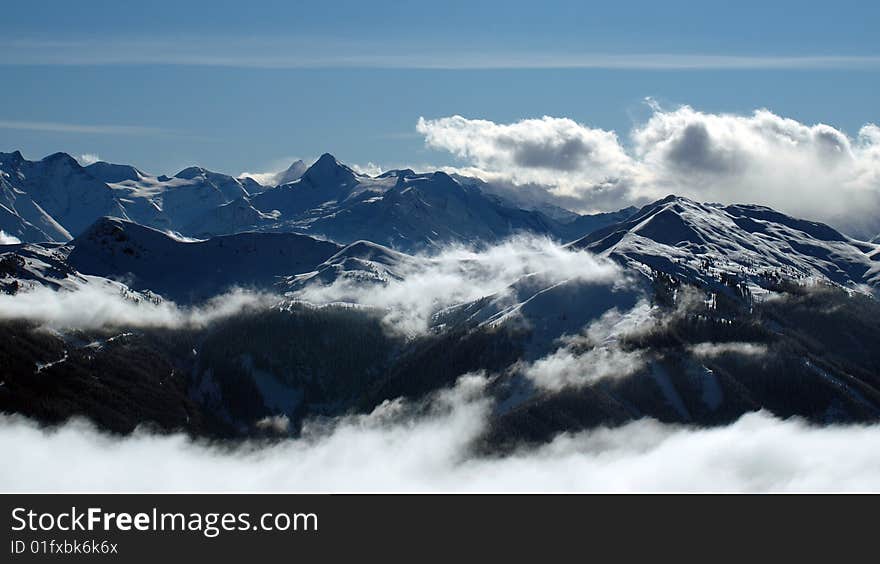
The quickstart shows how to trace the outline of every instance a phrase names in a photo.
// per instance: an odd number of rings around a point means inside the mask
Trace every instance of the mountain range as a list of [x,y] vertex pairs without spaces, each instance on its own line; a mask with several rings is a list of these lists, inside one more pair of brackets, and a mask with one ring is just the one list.
[[567,241],[623,218],[634,210],[584,216],[573,214],[555,219],[539,211],[522,209],[481,189],[478,182],[466,182],[441,172],[418,174],[410,170],[392,170],[375,177],[357,173],[326,153],[309,167],[298,160],[282,173],[268,179],[280,184],[264,185],[249,177],[238,178],[197,167],[188,167],[171,177],[150,175],[133,166],[98,162],[84,167],[66,153],[56,153],[38,161],[28,161],[18,151],[0,154],[0,230],[25,242],[68,242],[101,217],[110,216],[189,237],[204,238],[247,231],[304,233],[346,244],[365,239],[408,252],[434,248],[450,243],[481,243],[497,241],[520,231]]
[[[642,207],[589,216],[520,208],[474,182],[440,172],[389,171],[377,176],[361,175],[326,153],[309,167],[296,163],[271,186],[192,167],[172,176],[151,176],[131,166],[97,163],[84,167],[63,153],[28,162],[18,152],[0,155],[0,229],[23,242],[0,246],[0,301],[7,310],[31,296],[75,295],[87,289],[89,315],[109,314],[104,324],[57,327],[43,318],[0,314],[0,362],[6,369],[0,384],[0,410],[21,413],[50,423],[83,414],[110,431],[129,432],[142,422],[208,436],[254,436],[266,431],[258,423],[268,417],[289,418],[291,434],[308,418],[367,411],[396,397],[423,398],[469,373],[489,374],[495,407],[486,449],[548,439],[556,433],[650,417],[675,423],[722,424],[757,408],[821,423],[880,419],[880,304],[880,244],[853,239],[826,225],[756,205],[703,203],[672,195]],[[267,297],[269,306],[237,312],[211,323],[139,324],[120,314],[128,303],[206,309],[241,289]]]

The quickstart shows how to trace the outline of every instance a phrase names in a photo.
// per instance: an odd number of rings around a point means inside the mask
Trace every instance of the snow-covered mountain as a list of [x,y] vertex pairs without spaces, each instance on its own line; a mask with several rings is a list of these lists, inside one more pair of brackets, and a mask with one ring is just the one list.
[[325,154],[297,181],[268,190],[252,199],[253,206],[265,213],[278,213],[278,222],[269,228],[293,230],[324,236],[343,244],[361,240],[367,240],[405,251],[434,248],[450,242],[481,243],[493,242],[518,232],[526,232],[553,237],[561,237],[566,231],[559,223],[540,213],[511,207],[499,198],[485,194],[477,188],[463,184],[443,172],[418,174],[409,169],[389,171],[376,177],[361,175],[339,162],[331,155]]
[[25,241],[66,241],[90,225],[97,217],[108,215],[127,217],[125,210],[109,186],[88,173],[68,154],[56,153],[38,161],[27,161],[19,151],[11,153],[0,153],[0,204],[4,209],[0,215],[0,229]]
[[877,285],[878,245],[854,240],[821,223],[792,218],[764,206],[706,204],[675,196],[670,196],[644,207],[627,220],[594,232],[570,244],[574,248],[582,248],[601,256],[607,256],[642,270],[654,269],[695,283],[718,286],[741,282],[753,288],[766,287],[771,280],[814,277],[844,286]]
[[285,170],[273,173],[244,173],[238,178],[249,178],[268,188],[292,182],[300,178],[306,171],[309,165],[302,160],[296,160]]
[[356,285],[377,284],[386,284],[393,280],[403,280],[407,274],[415,271],[426,263],[426,259],[396,251],[384,246],[367,241],[358,241],[346,246],[317,266],[315,270],[287,277],[282,286],[289,291],[301,289],[311,284],[329,285],[341,281],[349,282]]
[[562,224],[558,229],[563,235],[562,239],[570,241],[580,238],[595,231],[620,222],[627,220],[637,212],[638,208],[631,206],[617,211],[582,215],[574,214],[574,217],[567,217],[559,222]]
[[179,229],[180,232],[194,237],[205,238],[213,236],[257,230],[270,227],[276,223],[279,214],[275,212],[264,213],[254,208],[250,201],[247,197],[243,196],[224,204],[210,208],[193,219]]
[[[101,218],[66,245],[14,246],[42,261],[55,256],[55,271],[71,270],[81,274],[125,281],[133,288],[188,302],[205,298],[232,286],[274,287],[294,291],[311,284],[332,284],[340,280],[358,284],[384,284],[420,270],[428,258],[405,253],[365,238],[345,245],[277,228],[280,209],[269,213],[256,211],[266,230],[191,240],[118,218]],[[754,293],[770,289],[780,280],[812,278],[859,290],[880,285],[880,245],[854,240],[823,224],[792,218],[761,206],[702,204],[674,195],[644,207],[629,218],[570,243],[570,247],[613,259],[634,271],[650,276],[658,271],[696,285],[718,289],[742,288]],[[322,191],[322,198],[330,194],[327,184],[316,179],[332,177],[343,208],[311,219],[323,229],[307,230],[341,240],[334,228],[352,227],[352,234],[382,235],[390,223],[402,237],[404,221],[415,230],[417,218],[423,223],[481,210],[484,218],[497,217],[491,198],[483,200],[442,173],[419,175],[404,170],[362,180],[349,168],[335,165],[304,175],[305,185],[300,181],[270,190],[288,198],[294,191]],[[527,278],[497,301],[487,295],[478,306],[463,304],[466,309],[447,312],[448,319],[465,317],[471,321],[494,322],[539,295],[568,294],[569,290],[561,286],[549,292]],[[230,214],[216,220],[246,224],[255,219],[247,197],[214,208]],[[454,230],[456,235],[488,242],[505,234],[503,223],[484,222],[482,231]],[[432,230],[439,242],[453,240],[448,227]],[[421,206],[443,209],[429,216],[418,215]],[[369,206],[386,207],[386,213],[367,215]],[[578,300],[559,298],[559,309]],[[370,225],[371,216],[389,222]],[[338,205],[325,199],[327,209]],[[516,218],[531,218],[527,212]]]
[[93,281],[77,272],[67,262],[69,248],[59,244],[22,244],[0,246],[0,289],[8,295],[42,286],[54,290],[74,290]]
[[[129,280],[135,290],[149,290],[189,302],[232,284],[266,286],[269,280],[283,280],[291,290],[319,281],[328,284],[340,278],[381,283],[417,269],[418,258],[404,253],[439,248],[449,243],[490,244],[521,232],[554,238],[645,272],[659,271],[696,284],[725,288],[741,286],[757,292],[781,278],[811,277],[853,288],[880,284],[880,245],[853,240],[825,225],[789,217],[762,206],[705,204],[673,196],[641,208],[584,216],[519,209],[502,197],[484,192],[481,181],[439,173],[417,173],[409,169],[389,171],[376,177],[360,174],[326,153],[308,168],[296,162],[281,176],[297,179],[269,188],[249,178],[236,178],[191,166],[171,177],[150,175],[133,166],[98,162],[84,168],[63,152],[30,162],[18,152],[0,155],[0,230],[23,241],[70,242],[68,266],[82,274]],[[470,318],[489,320],[504,316],[511,303],[497,303]],[[526,303],[531,285],[526,283],[514,293]]]
[[191,166],[172,176],[152,175],[130,165],[97,162],[83,168],[69,155],[59,153],[38,161],[27,161],[19,152],[0,155],[0,229],[27,242],[70,240],[98,218],[111,215],[154,228],[200,238],[250,231],[299,232],[329,238],[343,245],[365,239],[406,251],[435,248],[451,242],[477,245],[492,242],[521,231],[567,241],[624,218],[634,210],[583,216],[560,210],[523,209],[501,197],[487,192],[482,181],[438,172],[418,174],[408,169],[390,171],[375,177],[358,173],[326,153],[308,168],[301,160],[271,178],[280,184],[268,187],[249,177],[238,178]]
[[[222,206],[237,201],[247,202],[247,197],[260,191],[264,188],[250,178],[240,179],[207,170],[201,167],[188,167],[172,177],[150,175],[130,166],[98,162],[85,167],[87,172],[108,185],[125,208],[127,218],[142,224],[161,229],[173,230],[193,235],[205,233],[212,234],[225,234],[235,231],[236,220],[241,220],[242,215],[216,210]],[[259,213],[249,216],[256,223],[259,219]],[[218,225],[224,218],[230,223]]]
[[[251,179],[239,179],[197,167],[186,168],[172,177],[150,175],[132,166],[100,162],[83,167],[72,157],[64,153],[56,153],[38,161],[25,160],[19,151],[0,154],[0,230],[28,242],[48,241],[63,242],[75,237],[100,217],[108,216],[117,217],[160,229],[195,233],[223,234],[234,232],[240,227],[258,224],[264,216],[247,206],[247,197],[266,189]],[[230,208],[218,209],[233,202],[239,202]]]
[[[255,231],[193,241],[118,218],[102,218],[68,243],[0,245],[0,291],[18,295],[37,285],[66,291],[96,285],[134,300],[168,298],[181,303],[200,302],[234,286],[289,293],[275,306],[172,332],[113,326],[104,331],[85,329],[76,334],[31,331],[26,323],[0,323],[0,347],[8,393],[0,394],[0,408],[54,422],[72,414],[91,416],[110,429],[128,431],[146,420],[203,433],[208,420],[216,433],[251,433],[263,417],[284,415],[294,428],[303,417],[363,411],[400,396],[417,398],[448,385],[464,373],[492,374],[491,392],[498,401],[488,443],[551,438],[554,433],[648,417],[679,423],[719,424],[760,408],[817,422],[872,421],[880,417],[879,302],[867,292],[848,290],[878,283],[880,245],[849,239],[825,225],[789,217],[759,206],[704,204],[671,196],[644,207],[633,216],[575,242],[568,248],[589,250],[621,264],[622,269],[585,254],[568,263],[530,260],[532,248],[504,260],[527,266],[507,269],[477,253],[407,254],[375,242],[356,241],[344,246],[300,234]],[[445,179],[403,171],[352,182],[343,170],[336,176],[337,201],[395,198],[398,182],[417,192]],[[720,299],[723,289],[775,290],[784,289],[772,299]],[[389,324],[404,323],[412,309],[427,326],[402,334]],[[776,284],[806,277],[828,282],[805,288]],[[471,287],[449,299],[436,288]],[[540,379],[542,372],[565,381],[557,389]],[[316,182],[287,189],[320,190],[328,185]],[[672,278],[695,287],[682,292],[682,284],[658,285]],[[461,185],[439,186],[459,196]],[[577,274],[588,260],[593,275]],[[130,408],[133,396],[148,410]],[[175,381],[172,398],[160,394]],[[309,296],[329,298],[309,305]],[[186,413],[171,408],[187,404]]]
[[[702,204],[672,195],[642,208],[635,215],[568,245],[572,249],[585,250],[621,263],[637,285],[596,284],[542,277],[540,271],[530,272],[501,291],[492,291],[474,301],[459,304],[435,312],[434,326],[477,325],[496,326],[514,318],[523,318],[541,343],[546,345],[563,334],[574,333],[608,308],[630,309],[649,290],[647,284],[660,273],[712,292],[763,294],[782,282],[808,278],[862,291],[880,284],[880,245],[853,240],[823,224],[792,218],[761,206]],[[310,284],[330,285],[340,281],[358,285],[385,284],[405,278],[410,273],[428,270],[432,259],[400,253],[382,245],[361,241],[348,246],[310,272],[287,278],[288,290],[298,290]]]
[[339,245],[303,235],[288,233],[244,233],[203,240],[181,239],[160,231],[118,218],[102,218],[76,238],[65,244],[52,243],[0,245],[0,290],[12,293],[39,286],[57,290],[75,290],[87,285],[112,283],[120,292],[143,292],[180,303],[200,302],[234,288],[275,291],[278,284],[300,273],[315,272],[323,263],[342,249]]

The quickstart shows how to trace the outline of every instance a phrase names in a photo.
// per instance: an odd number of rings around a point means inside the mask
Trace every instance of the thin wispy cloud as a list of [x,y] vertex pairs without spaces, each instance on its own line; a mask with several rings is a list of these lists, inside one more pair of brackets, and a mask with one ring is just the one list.
[[738,54],[662,53],[647,52],[637,53],[581,52],[550,50],[516,51],[486,47],[465,49],[443,44],[414,46],[321,38],[319,42],[305,38],[289,39],[221,38],[210,37],[177,38],[160,39],[114,38],[69,41],[29,39],[12,39],[0,42],[0,65],[55,65],[60,66],[161,65],[280,69],[335,68],[444,69],[453,70],[524,69],[566,69],[680,70],[873,69],[880,68],[880,54],[850,55],[822,54],[792,56],[775,54],[743,55]]
[[87,166],[97,162],[101,161],[100,155],[93,153],[82,153],[77,159],[82,166]]
[[156,135],[166,133],[163,129],[145,126],[100,124],[86,124],[38,121],[0,120],[0,129],[65,133],[119,135]]

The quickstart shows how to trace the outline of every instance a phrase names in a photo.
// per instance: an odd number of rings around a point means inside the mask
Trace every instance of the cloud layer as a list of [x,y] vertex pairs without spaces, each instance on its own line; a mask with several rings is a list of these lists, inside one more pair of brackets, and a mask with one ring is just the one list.
[[154,135],[163,133],[162,129],[151,127],[130,125],[88,124],[11,120],[0,120],[0,129],[6,129],[71,133],[119,135]]
[[744,115],[704,113],[687,106],[668,111],[649,100],[654,113],[647,121],[633,128],[625,145],[614,132],[590,127],[569,119],[546,117],[504,124],[455,116],[429,120],[420,117],[417,127],[429,147],[450,152],[466,163],[462,171],[519,191],[521,195],[587,211],[642,203],[673,193],[704,201],[760,203],[792,214],[835,224],[865,238],[880,230],[880,127],[868,123],[853,137],[827,124],[807,125],[763,109]]
[[483,393],[487,381],[479,376],[466,376],[452,389],[441,393],[419,409],[400,401],[387,402],[368,415],[342,417],[330,423],[308,425],[300,438],[271,443],[249,443],[234,447],[195,442],[181,435],[159,436],[141,431],[124,438],[106,436],[81,421],[45,431],[21,417],[0,415],[0,451],[17,453],[0,466],[0,482],[4,491],[572,491],[880,491],[880,425],[814,427],[797,420],[782,421],[762,412],[747,415],[729,426],[709,429],[661,424],[650,419],[615,428],[561,435],[548,444],[496,457],[475,456],[470,445],[484,432],[491,405]]
[[19,244],[21,243],[20,239],[12,235],[8,234],[4,231],[0,230],[0,245],[8,245]]
[[386,320],[389,326],[405,333],[415,334],[427,330],[433,314],[444,308],[473,301],[486,296],[511,297],[515,290],[511,285],[525,276],[546,286],[570,280],[587,283],[610,284],[623,280],[622,270],[611,261],[597,258],[587,252],[565,248],[547,239],[530,237],[517,237],[480,251],[460,246],[451,246],[430,257],[422,256],[400,262],[392,267],[395,276],[390,276],[381,284],[367,284],[360,278],[339,277],[330,285],[310,285],[294,294],[300,299],[314,303],[351,302],[387,310]]
[[273,38],[229,35],[167,36],[101,36],[92,31],[87,38],[73,36],[46,38],[25,35],[0,38],[0,65],[169,65],[272,69],[330,68],[450,69],[635,69],[661,71],[669,70],[796,69],[875,69],[880,67],[880,56],[826,54],[809,56],[743,55],[726,55],[691,53],[613,53],[530,48],[518,50],[506,44],[502,50],[485,45],[478,47],[428,39],[422,34],[417,42],[403,38],[383,37],[381,41],[349,38],[340,41],[324,34]]
[[213,321],[251,310],[267,307],[281,299],[270,295],[237,290],[214,297],[198,307],[181,307],[170,301],[154,301],[116,284],[87,284],[72,290],[56,290],[41,286],[12,295],[0,293],[0,320],[24,319],[62,329],[97,329],[114,326],[137,327],[201,327]]

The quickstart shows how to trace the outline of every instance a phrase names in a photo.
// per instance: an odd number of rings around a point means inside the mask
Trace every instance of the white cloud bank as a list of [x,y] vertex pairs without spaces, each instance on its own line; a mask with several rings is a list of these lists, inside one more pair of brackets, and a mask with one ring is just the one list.
[[880,425],[814,427],[797,420],[782,421],[764,413],[749,414],[729,426],[709,429],[667,425],[646,419],[617,428],[561,435],[546,445],[495,457],[477,456],[469,448],[484,430],[491,405],[482,392],[487,382],[480,376],[466,376],[452,389],[438,395],[427,410],[414,410],[400,401],[387,402],[368,415],[343,417],[330,426],[307,426],[302,438],[229,448],[191,440],[181,435],[159,436],[140,431],[124,438],[107,436],[78,421],[47,431],[18,416],[0,416],[0,451],[17,453],[0,465],[0,488],[4,491],[564,491],[880,491]]
[[403,260],[390,268],[398,278],[390,276],[381,284],[367,284],[360,278],[339,277],[330,285],[310,285],[294,294],[297,298],[316,304],[350,302],[387,310],[386,320],[389,326],[405,333],[416,334],[428,329],[433,314],[444,308],[470,302],[487,296],[512,297],[516,289],[511,285],[526,276],[545,287],[566,281],[601,284],[612,284],[625,279],[622,270],[612,261],[599,258],[585,251],[566,248],[548,239],[522,236],[513,238],[480,251],[460,246],[450,246],[435,255]]
[[276,296],[239,290],[235,290],[215,297],[196,307],[182,307],[170,301],[153,301],[115,284],[86,284],[71,290],[56,290],[43,286],[21,291],[14,295],[0,294],[0,320],[24,319],[62,329],[97,329],[116,326],[133,327],[201,327],[215,321],[247,311],[268,307],[281,299]]
[[7,245],[20,244],[22,240],[12,235],[8,234],[4,231],[0,230],[0,245]]
[[552,392],[588,386],[606,378],[622,378],[633,374],[647,366],[647,350],[624,350],[620,345],[620,338],[640,334],[664,322],[659,309],[651,306],[646,300],[640,300],[631,310],[622,312],[616,307],[608,310],[601,317],[591,322],[579,335],[569,335],[561,338],[561,346],[553,352],[533,362],[522,365],[522,372],[537,388]]
[[760,357],[766,355],[768,351],[767,345],[761,343],[739,342],[728,342],[716,343],[706,342],[694,345],[690,347],[690,352],[698,357],[711,358],[730,354],[754,357]]
[[614,133],[562,118],[545,117],[504,124],[458,116],[418,120],[417,128],[429,147],[451,152],[467,165],[460,172],[514,187],[522,194],[584,211],[611,208],[650,201],[674,192],[697,200],[764,204],[791,214],[832,223],[866,237],[880,231],[880,126],[866,123],[854,137],[827,124],[807,125],[762,109],[746,115],[704,113],[687,106],[667,111],[649,99],[653,116],[630,132],[628,147]]

